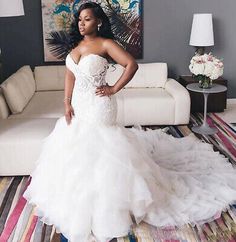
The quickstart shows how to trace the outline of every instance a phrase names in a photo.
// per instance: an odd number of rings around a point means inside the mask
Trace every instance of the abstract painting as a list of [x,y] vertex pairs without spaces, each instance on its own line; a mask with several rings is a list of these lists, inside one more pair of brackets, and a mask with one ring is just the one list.
[[[109,18],[111,24],[112,30],[117,42],[131,54],[135,58],[140,60],[143,56],[143,31],[142,8],[142,0],[94,0],[93,2],[99,3]],[[62,48],[65,38],[70,29],[71,22],[73,21],[73,16],[76,12],[81,4],[88,1],[86,0],[41,0],[42,11],[43,33],[44,57],[44,62],[55,62],[64,60],[67,50]]]

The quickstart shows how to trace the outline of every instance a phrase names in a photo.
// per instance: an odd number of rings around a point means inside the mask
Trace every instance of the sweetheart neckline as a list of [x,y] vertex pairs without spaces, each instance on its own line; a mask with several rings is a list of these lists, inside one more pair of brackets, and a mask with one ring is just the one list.
[[84,56],[80,57],[79,61],[80,62],[76,63],[70,54],[69,52],[68,56],[69,55],[73,63],[77,66],[78,66],[81,61],[87,57],[91,55],[99,57],[105,60],[106,60],[107,63],[109,61],[104,57],[98,54],[92,53],[90,53]]

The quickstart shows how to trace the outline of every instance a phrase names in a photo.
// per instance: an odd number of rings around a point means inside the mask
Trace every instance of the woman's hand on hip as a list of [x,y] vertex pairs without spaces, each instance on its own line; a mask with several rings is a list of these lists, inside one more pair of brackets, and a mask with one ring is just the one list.
[[116,93],[115,90],[114,86],[109,86],[107,83],[106,85],[102,85],[104,86],[97,87],[96,92],[95,90],[96,95],[103,96],[110,96]]
[[65,104],[65,118],[68,125],[71,123],[72,116],[74,116],[74,110],[72,106],[70,105],[72,104]]

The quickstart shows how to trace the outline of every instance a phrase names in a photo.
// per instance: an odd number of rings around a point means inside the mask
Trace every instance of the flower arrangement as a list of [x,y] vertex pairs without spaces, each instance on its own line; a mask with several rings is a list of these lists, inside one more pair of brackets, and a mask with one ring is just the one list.
[[212,85],[212,80],[214,80],[223,75],[223,71],[224,67],[222,60],[219,59],[212,55],[212,53],[207,54],[205,53],[204,55],[200,55],[196,54],[197,55],[193,56],[190,62],[189,68],[191,72],[192,74],[193,72],[193,78],[199,82],[199,86],[202,88],[210,88]]

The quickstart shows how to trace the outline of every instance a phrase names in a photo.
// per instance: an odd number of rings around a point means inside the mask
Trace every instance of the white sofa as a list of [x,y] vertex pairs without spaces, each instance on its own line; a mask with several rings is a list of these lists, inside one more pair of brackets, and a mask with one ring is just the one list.
[[[35,162],[39,155],[43,139],[50,134],[53,129],[58,118],[64,115],[64,106],[63,102],[64,92],[64,82],[65,66],[36,66],[33,73],[29,66],[24,66],[6,80],[0,86],[0,176],[15,175],[29,175],[34,168]],[[125,126],[137,124],[144,125],[173,125],[188,124],[190,116],[190,97],[188,91],[175,80],[167,78],[167,63],[146,63],[144,64],[139,64],[139,68],[132,80],[121,90],[117,93],[118,111],[117,122]],[[110,63],[106,78],[109,84],[116,82],[122,73],[123,67],[117,64],[112,66]]]

